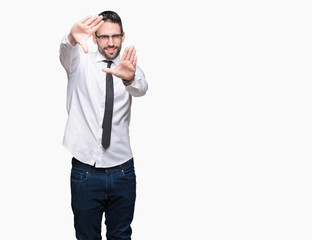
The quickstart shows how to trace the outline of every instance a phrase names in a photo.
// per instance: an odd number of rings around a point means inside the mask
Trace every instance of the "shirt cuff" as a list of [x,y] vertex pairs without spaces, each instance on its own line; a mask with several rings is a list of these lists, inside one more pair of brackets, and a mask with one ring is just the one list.
[[63,38],[61,43],[68,46],[72,48],[76,47],[78,44],[77,44],[74,46],[73,47],[68,38],[69,33],[67,33]]

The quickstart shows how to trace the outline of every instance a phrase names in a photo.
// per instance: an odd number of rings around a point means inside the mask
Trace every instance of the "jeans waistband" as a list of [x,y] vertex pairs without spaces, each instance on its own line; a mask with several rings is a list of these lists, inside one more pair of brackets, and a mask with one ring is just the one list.
[[72,167],[76,169],[85,170],[89,171],[90,172],[104,172],[117,170],[122,169],[129,168],[134,166],[134,163],[133,158],[132,158],[124,163],[123,164],[112,167],[104,168],[97,168],[94,166],[89,165],[84,163],[73,157],[72,160]]

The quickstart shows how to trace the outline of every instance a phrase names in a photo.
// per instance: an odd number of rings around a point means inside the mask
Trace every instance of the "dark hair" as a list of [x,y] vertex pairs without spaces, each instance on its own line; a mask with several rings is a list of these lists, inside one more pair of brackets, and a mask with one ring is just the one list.
[[122,22],[121,19],[117,13],[112,11],[105,11],[101,13],[100,12],[99,16],[103,15],[103,19],[101,19],[105,22],[106,21],[114,23],[118,23],[120,27],[121,31],[122,34],[123,32]]

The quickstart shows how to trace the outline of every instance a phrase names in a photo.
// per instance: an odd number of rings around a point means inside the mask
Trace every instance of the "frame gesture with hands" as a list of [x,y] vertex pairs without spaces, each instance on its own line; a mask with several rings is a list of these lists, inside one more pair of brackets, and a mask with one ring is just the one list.
[[[103,16],[88,16],[77,22],[73,25],[69,34],[68,39],[72,46],[74,46],[78,43],[82,48],[85,53],[88,53],[87,41],[89,37],[98,31],[104,23]],[[121,78],[127,82],[127,85],[133,82],[136,69],[137,60],[136,51],[135,47],[133,45],[130,47],[126,47],[126,48],[122,56],[118,65],[114,68],[103,68],[102,71],[108,73],[110,73],[117,77]]]

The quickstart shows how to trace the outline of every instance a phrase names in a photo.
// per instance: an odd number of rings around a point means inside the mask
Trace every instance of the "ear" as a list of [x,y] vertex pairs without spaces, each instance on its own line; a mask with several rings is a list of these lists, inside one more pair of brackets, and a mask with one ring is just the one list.
[[97,40],[94,32],[92,35],[93,41],[97,46]]
[[125,32],[123,32],[122,40],[122,44],[124,42],[125,38]]

